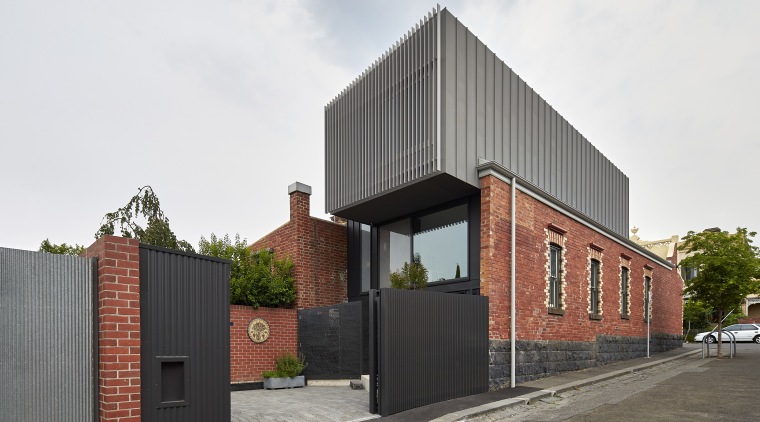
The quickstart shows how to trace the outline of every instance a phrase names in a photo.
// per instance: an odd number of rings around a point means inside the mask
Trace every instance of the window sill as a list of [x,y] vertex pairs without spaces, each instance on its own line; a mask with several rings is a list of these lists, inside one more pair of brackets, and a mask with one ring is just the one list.
[[592,320],[602,320],[602,315],[600,314],[591,314],[590,312],[589,317],[589,319]]
[[630,320],[630,315],[628,314],[622,314],[621,313],[620,318],[626,320]]
[[548,314],[562,316],[564,316],[565,312],[564,310],[560,308],[550,307],[548,309]]

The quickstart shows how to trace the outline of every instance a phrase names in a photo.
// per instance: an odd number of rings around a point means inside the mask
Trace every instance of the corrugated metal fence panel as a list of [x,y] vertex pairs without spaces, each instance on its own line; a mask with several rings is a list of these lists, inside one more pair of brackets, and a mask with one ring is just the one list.
[[304,375],[309,379],[358,379],[362,374],[361,370],[363,349],[362,344],[362,302],[357,301],[316,308],[298,310],[298,334],[299,350],[304,356],[308,364],[304,371]]
[[378,360],[380,413],[384,416],[424,405],[488,391],[488,298],[483,296],[461,295],[391,289],[380,289],[380,302]]
[[438,170],[437,109],[437,17],[431,14],[422,20],[325,108],[326,206],[329,211],[334,211],[434,173]]
[[97,391],[94,323],[94,292],[96,260],[72,256],[0,248],[0,421],[91,421],[95,419]]
[[442,170],[475,186],[480,186],[476,169],[479,157],[497,162],[537,187],[624,237],[628,237],[628,178],[544,100],[447,10],[442,10],[441,15],[442,127],[441,140],[444,153]]
[[[141,244],[140,249],[141,317],[141,349],[142,421],[187,422],[221,421],[230,419],[229,281],[231,275],[229,262],[199,255],[183,253]],[[163,406],[161,396],[162,360],[184,359],[186,383],[185,396],[188,405],[176,406]]]

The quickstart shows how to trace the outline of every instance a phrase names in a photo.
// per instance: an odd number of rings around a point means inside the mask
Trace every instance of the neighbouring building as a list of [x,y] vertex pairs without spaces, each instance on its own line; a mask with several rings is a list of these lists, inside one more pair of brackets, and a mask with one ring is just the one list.
[[[495,389],[510,384],[510,287],[514,279],[517,380],[522,381],[646,354],[648,321],[651,325],[653,352],[682,347],[682,282],[673,263],[628,239],[628,178],[446,9],[429,14],[325,107],[326,211],[347,220],[345,225],[293,216],[294,203],[299,204],[299,184],[291,185],[291,221],[253,246],[298,251],[293,257],[300,272],[298,289],[326,289],[330,295],[299,290],[299,306],[314,306],[323,295],[326,301],[366,301],[370,289],[389,287],[389,275],[418,256],[429,272],[428,290],[489,297],[490,385]],[[324,287],[345,268],[348,283],[335,284],[336,290]],[[335,244],[329,247],[317,237],[328,226]],[[288,235],[301,223],[319,229],[299,231],[304,237]],[[324,262],[324,278],[312,269]],[[339,264],[340,247],[344,251],[345,267]],[[328,248],[333,254],[323,254],[318,248]]]

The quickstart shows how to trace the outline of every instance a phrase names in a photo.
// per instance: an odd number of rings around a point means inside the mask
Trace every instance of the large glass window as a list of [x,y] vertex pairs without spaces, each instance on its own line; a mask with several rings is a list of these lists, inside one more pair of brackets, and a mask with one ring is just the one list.
[[390,287],[389,275],[394,272],[401,270],[404,264],[411,262],[411,235],[410,219],[404,219],[380,227],[378,231],[379,239],[379,288]]
[[417,215],[378,227],[378,266],[379,288],[390,287],[389,274],[401,270],[405,263],[411,263],[414,256],[419,255],[421,264],[428,270],[428,283],[469,277],[468,258],[468,206],[463,204],[435,212]]
[[468,273],[468,257],[467,250],[468,223],[467,206],[464,204],[415,218],[414,223],[413,244],[414,254],[419,254],[422,264],[428,269],[428,281],[432,282],[467,277]]

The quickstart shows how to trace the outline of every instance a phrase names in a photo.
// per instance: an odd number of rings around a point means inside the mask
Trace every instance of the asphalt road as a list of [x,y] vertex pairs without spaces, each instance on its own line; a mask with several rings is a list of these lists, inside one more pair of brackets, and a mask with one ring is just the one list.
[[471,419],[475,421],[612,421],[760,421],[760,344],[742,343],[737,346],[737,356],[733,359],[701,359],[700,355],[679,359],[645,370],[567,392],[526,405],[513,407]]

